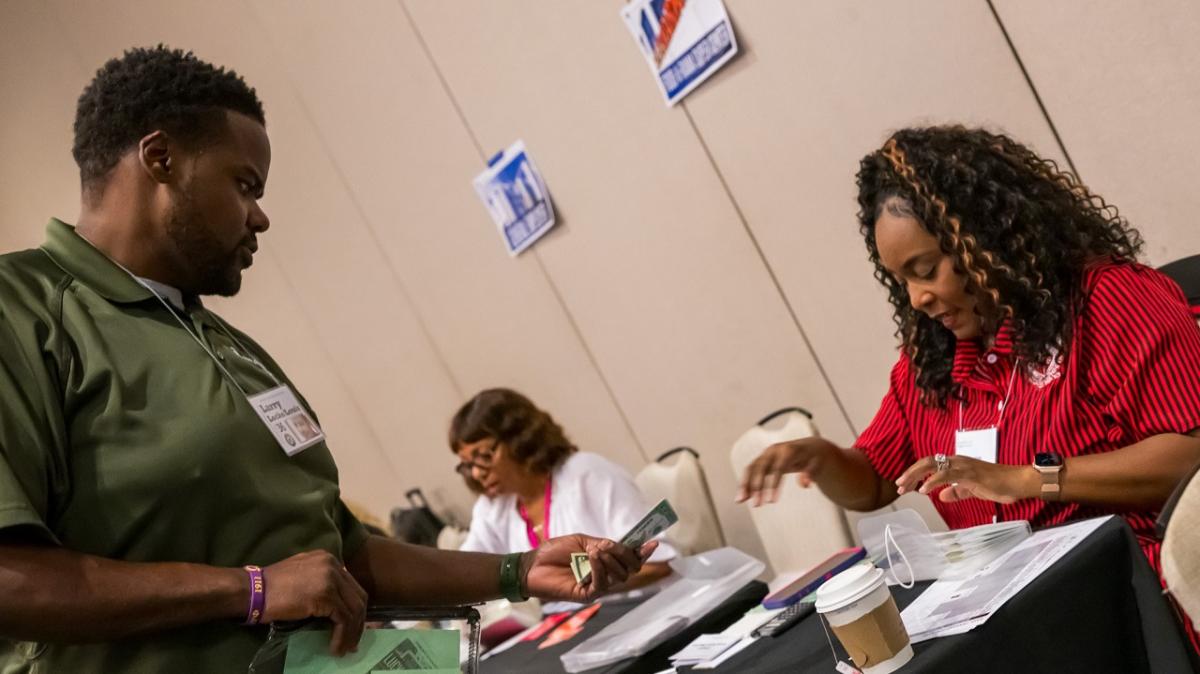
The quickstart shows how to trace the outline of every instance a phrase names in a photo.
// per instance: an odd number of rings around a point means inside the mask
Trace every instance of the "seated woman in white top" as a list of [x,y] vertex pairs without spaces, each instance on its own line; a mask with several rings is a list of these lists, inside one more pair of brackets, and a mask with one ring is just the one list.
[[[552,536],[575,532],[619,540],[651,507],[625,470],[600,455],[578,451],[551,417],[518,392],[506,389],[488,389],[478,394],[457,412],[450,423],[449,445],[461,462],[456,468],[472,491],[480,495],[474,507],[469,534],[461,549],[467,551],[494,552],[527,551]],[[671,571],[666,562],[677,554],[670,546],[661,543],[641,571],[616,590],[635,589],[670,575]]]

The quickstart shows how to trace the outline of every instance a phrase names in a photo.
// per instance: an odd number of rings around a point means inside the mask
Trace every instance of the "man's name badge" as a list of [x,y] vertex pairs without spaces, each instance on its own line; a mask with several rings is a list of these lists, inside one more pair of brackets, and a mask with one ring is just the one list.
[[961,430],[956,432],[955,443],[955,453],[959,456],[967,456],[990,463],[996,463],[997,457],[997,447],[998,431],[996,427],[967,431]]
[[292,456],[324,440],[323,432],[300,403],[289,386],[283,385],[249,397],[248,401],[286,454]]

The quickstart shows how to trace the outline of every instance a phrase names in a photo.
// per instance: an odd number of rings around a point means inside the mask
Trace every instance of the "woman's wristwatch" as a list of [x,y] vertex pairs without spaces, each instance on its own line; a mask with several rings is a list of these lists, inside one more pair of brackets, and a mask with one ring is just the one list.
[[1041,475],[1041,488],[1040,495],[1043,500],[1050,501],[1059,501],[1061,497],[1061,475],[1064,465],[1064,458],[1056,452],[1035,453],[1033,468]]

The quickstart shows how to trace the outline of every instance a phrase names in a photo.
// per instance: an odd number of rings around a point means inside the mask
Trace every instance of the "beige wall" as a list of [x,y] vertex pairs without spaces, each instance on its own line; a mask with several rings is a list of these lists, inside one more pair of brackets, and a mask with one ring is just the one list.
[[[813,410],[825,435],[846,444],[870,421],[895,356],[888,307],[872,276],[854,220],[853,176],[858,158],[900,125],[953,120],[1005,129],[1061,162],[1069,155],[1083,177],[1143,229],[1152,262],[1165,262],[1200,249],[1200,236],[1189,220],[1200,200],[1191,184],[1200,150],[1200,55],[1192,37],[1200,27],[1200,8],[1183,0],[1165,4],[996,1],[996,8],[1046,108],[1042,111],[987,2],[835,3],[780,0],[727,0],[744,53],[674,110],[665,108],[618,16],[619,0],[516,1],[362,0],[355,2],[264,0],[81,3],[10,0],[0,3],[0,248],[36,245],[47,216],[75,217],[77,181],[69,152],[74,101],[96,67],[128,46],[167,42],[239,70],[264,98],[275,158],[264,204],[274,221],[241,296],[215,305],[274,352],[317,407],[340,464],[346,493],[383,516],[409,486],[424,486],[438,506],[465,518],[471,500],[451,472],[443,429],[454,408],[479,388],[501,384],[521,389],[555,413],[581,447],[607,455],[633,471],[669,446],[688,444],[702,452],[730,541],[754,553],[762,550],[743,509],[731,503],[735,482],[726,456],[734,439],[767,410],[796,403]],[[469,183],[487,155],[523,137],[547,179],[561,223],[558,229],[518,259],[509,258]]]
[[1148,260],[1160,265],[1200,251],[1200,191],[1197,187],[1200,147],[1200,47],[1200,5],[1190,0],[1164,0],[1129,2],[1039,2],[1035,0],[995,0],[996,7],[1078,171],[1095,190],[1120,207],[1122,214],[1144,233]]

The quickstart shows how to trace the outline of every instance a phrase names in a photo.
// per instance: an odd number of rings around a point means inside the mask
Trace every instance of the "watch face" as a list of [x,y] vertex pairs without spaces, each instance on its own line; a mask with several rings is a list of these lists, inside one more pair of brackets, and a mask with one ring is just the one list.
[[1039,453],[1035,455],[1035,465],[1039,467],[1057,467],[1062,466],[1063,462],[1062,458],[1060,455],[1052,453]]

